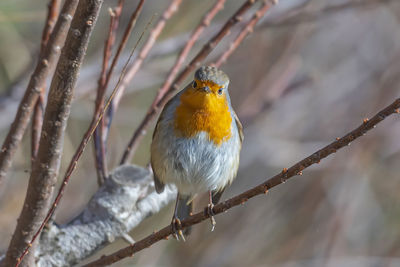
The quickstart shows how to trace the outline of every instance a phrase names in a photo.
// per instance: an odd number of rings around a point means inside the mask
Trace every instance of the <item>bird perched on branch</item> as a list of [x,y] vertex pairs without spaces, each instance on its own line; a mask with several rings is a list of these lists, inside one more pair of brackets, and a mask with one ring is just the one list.
[[[213,230],[215,226],[213,207],[219,200],[226,186],[231,184],[237,173],[241,146],[243,139],[242,126],[232,107],[228,91],[229,79],[225,73],[215,67],[204,66],[195,71],[194,80],[168,102],[165,106],[158,120],[153,136],[151,148],[151,164],[154,174],[155,189],[159,193],[163,192],[165,184],[175,184],[178,191],[174,213],[171,225],[175,238],[185,240],[180,225],[180,220],[185,219],[192,212],[193,206],[192,201],[196,194],[209,191],[209,204],[207,210],[211,220]],[[189,228],[184,233],[188,234]]]

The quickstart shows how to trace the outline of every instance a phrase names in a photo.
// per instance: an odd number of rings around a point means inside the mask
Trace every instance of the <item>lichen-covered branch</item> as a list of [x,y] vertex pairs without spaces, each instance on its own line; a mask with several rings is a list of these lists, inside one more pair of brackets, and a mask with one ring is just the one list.
[[81,214],[67,224],[59,226],[51,225],[45,228],[41,236],[36,257],[38,267],[51,266],[70,266],[78,263],[93,254],[99,249],[125,234],[135,227],[146,218],[158,212],[162,208],[175,198],[176,194],[176,189],[168,186],[162,194],[156,194],[151,172],[143,168],[131,165],[123,165],[114,170],[102,186],[92,198]]

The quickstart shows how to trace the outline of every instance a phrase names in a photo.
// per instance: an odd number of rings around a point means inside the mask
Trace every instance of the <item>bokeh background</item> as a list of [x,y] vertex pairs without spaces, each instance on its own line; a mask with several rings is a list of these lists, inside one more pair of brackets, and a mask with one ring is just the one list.
[[[251,36],[247,38],[222,68],[231,78],[230,92],[233,104],[244,125],[245,138],[238,177],[222,198],[227,198],[258,184],[358,126],[364,118],[370,117],[400,95],[400,0],[282,0],[260,22]],[[186,242],[163,241],[114,266],[275,266],[286,267],[311,266],[400,266],[400,122],[398,115],[390,117],[365,136],[294,178],[270,191],[266,196],[260,196],[217,217],[217,228],[211,233],[208,221],[194,227],[193,232]],[[190,33],[214,1],[184,0],[177,14],[169,20],[164,31],[125,95],[112,125],[107,157],[110,170],[116,166],[131,134],[140,121]],[[37,57],[43,24],[46,16],[46,1],[2,0],[0,6],[0,140],[3,141]],[[65,139],[61,174],[65,169],[91,119],[104,42],[109,22],[108,7],[114,7],[117,1],[105,1],[80,75]],[[0,191],[0,251],[4,252],[10,239],[24,199],[30,168],[29,132],[24,139],[6,183]],[[56,219],[58,223],[66,222],[79,213],[98,187],[91,147],[81,160],[58,210]],[[173,203],[167,208],[145,221],[130,234],[136,241],[170,222]],[[225,7],[202,36],[189,57],[189,60],[244,1],[228,0]],[[153,13],[161,14],[170,1],[164,0],[148,0],[128,47],[132,47]],[[133,163],[144,165],[149,162],[150,130],[134,158]],[[211,62],[228,47],[238,30],[234,30],[206,60]],[[127,245],[124,241],[118,240],[95,254],[93,259]],[[121,25],[125,25],[138,1],[129,0],[124,8]],[[197,208],[203,207],[206,202],[204,195],[196,200]]]

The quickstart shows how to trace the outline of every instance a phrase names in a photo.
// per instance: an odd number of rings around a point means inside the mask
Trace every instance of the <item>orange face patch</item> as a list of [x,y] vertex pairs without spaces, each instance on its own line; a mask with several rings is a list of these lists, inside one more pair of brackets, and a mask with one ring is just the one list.
[[[206,132],[211,140],[218,145],[227,140],[231,137],[231,128],[232,118],[229,109],[225,92],[221,94],[219,90],[223,88],[222,87],[210,81],[203,81],[195,80],[194,85],[183,93],[180,98],[181,102],[179,106],[177,107],[174,125],[176,133],[184,137],[192,137],[202,131]],[[203,88],[207,86],[209,90],[203,90]]]
[[207,87],[211,90],[212,93],[217,94],[219,89],[220,89],[223,87],[211,81],[203,81],[195,79],[194,82],[195,82],[197,86],[196,88],[200,88]]

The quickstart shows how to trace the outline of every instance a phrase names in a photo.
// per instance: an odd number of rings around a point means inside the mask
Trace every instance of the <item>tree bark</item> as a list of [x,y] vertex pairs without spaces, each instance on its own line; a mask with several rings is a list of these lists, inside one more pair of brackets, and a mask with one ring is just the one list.
[[56,24],[45,49],[43,49],[35,69],[31,77],[24,95],[20,103],[14,120],[0,151],[0,186],[1,186],[9,168],[11,167],[12,159],[24,134],[30,119],[33,108],[38,98],[42,88],[45,86],[46,80],[50,70],[54,64],[59,53],[61,47],[65,40],[65,36],[78,3],[78,0],[66,0]]
[[[60,161],[62,153],[62,147],[65,128],[70,111],[70,106],[74,89],[81,64],[85,55],[90,36],[98,16],[103,0],[80,0],[68,33],[65,45],[62,50],[51,85],[44,120],[37,159],[34,163],[23,208],[18,221],[17,226],[10,243],[3,266],[15,266],[23,255],[27,252],[27,248],[31,246],[31,241],[36,238],[35,233],[44,219],[48,210],[59,170]],[[30,266],[34,265],[34,247],[31,247],[31,252],[23,259],[22,266]]]

